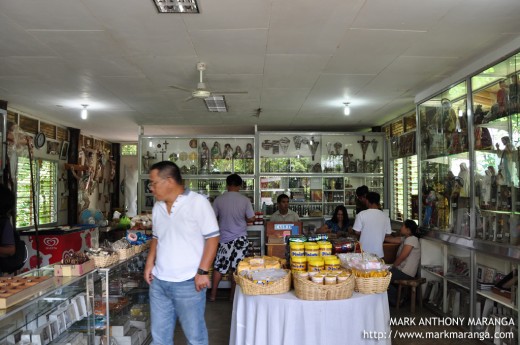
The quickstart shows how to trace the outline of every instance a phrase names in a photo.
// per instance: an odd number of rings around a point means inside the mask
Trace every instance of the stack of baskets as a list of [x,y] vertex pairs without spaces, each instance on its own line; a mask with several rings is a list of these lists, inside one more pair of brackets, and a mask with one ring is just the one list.
[[247,278],[239,274],[234,273],[234,278],[236,283],[240,286],[243,293],[247,295],[265,295],[280,294],[285,293],[289,291],[291,286],[291,270],[285,269],[287,274],[281,279],[277,281],[264,285],[258,284]]
[[323,285],[312,282],[306,277],[295,275],[293,281],[294,283],[295,293],[298,298],[305,300],[332,300],[347,299],[351,297],[353,293],[355,284],[355,279],[353,275],[350,275],[345,281],[332,285]]

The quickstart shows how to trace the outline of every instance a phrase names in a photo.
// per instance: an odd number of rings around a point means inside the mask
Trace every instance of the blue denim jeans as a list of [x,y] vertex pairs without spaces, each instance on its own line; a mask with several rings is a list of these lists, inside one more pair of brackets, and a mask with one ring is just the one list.
[[151,325],[153,345],[172,345],[176,321],[178,317],[184,333],[190,345],[208,345],[208,335],[204,317],[206,300],[206,288],[197,293],[193,279],[182,282],[173,282],[163,281],[154,277],[149,289],[151,316]]

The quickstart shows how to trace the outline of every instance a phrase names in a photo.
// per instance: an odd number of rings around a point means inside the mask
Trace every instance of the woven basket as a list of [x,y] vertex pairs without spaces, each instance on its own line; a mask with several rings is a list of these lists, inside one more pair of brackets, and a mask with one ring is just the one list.
[[347,280],[333,285],[323,285],[312,282],[305,277],[295,276],[293,281],[295,289],[295,293],[298,298],[305,300],[332,300],[347,299],[351,297],[353,293],[355,284],[355,279],[353,275],[350,275]]
[[387,291],[392,275],[390,271],[385,277],[369,277],[371,278],[357,277],[355,279],[355,291],[365,294],[373,294],[385,292]]
[[241,288],[243,293],[247,295],[265,295],[280,294],[285,293],[289,291],[291,286],[291,271],[286,269],[287,275],[283,278],[266,286],[262,285],[256,284],[251,280],[241,276],[234,273],[234,277],[235,281]]
[[117,252],[119,255],[119,260],[125,260],[134,255],[135,253],[134,249],[135,248],[131,247],[126,249],[121,249],[117,250]]
[[116,252],[111,255],[106,256],[102,256],[90,255],[89,258],[90,259],[94,261],[96,267],[101,268],[110,266],[118,262],[119,260],[119,254]]

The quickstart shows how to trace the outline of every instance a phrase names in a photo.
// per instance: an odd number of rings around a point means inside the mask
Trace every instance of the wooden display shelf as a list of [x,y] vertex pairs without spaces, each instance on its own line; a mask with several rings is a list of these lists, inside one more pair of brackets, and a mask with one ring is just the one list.
[[45,276],[36,277],[30,276],[32,277],[10,277],[0,278],[0,309],[6,309],[27,298],[31,297],[35,294],[53,285],[54,281],[53,277]]

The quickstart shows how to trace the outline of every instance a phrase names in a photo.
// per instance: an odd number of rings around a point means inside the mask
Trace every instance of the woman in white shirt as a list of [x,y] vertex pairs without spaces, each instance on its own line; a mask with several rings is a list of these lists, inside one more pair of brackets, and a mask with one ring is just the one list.
[[391,282],[388,291],[388,298],[391,306],[395,306],[397,302],[397,287],[393,284],[395,280],[408,279],[414,279],[417,273],[421,256],[421,249],[417,231],[418,227],[414,220],[407,219],[404,222],[400,230],[401,237],[396,237],[386,236],[385,242],[396,243],[400,243],[400,247],[398,249],[397,256],[390,271],[392,274]]

